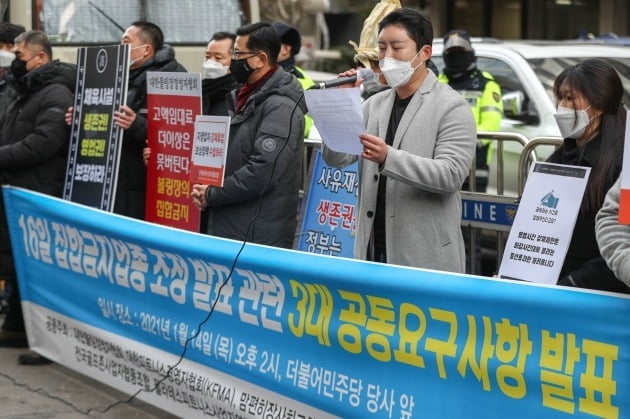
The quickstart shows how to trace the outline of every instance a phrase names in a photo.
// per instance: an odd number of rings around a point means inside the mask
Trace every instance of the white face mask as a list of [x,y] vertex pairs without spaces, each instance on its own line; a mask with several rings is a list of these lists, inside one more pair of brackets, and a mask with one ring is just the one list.
[[583,134],[590,121],[587,111],[590,107],[590,106],[585,109],[575,110],[570,108],[559,106],[554,116],[563,138],[570,138],[579,139]]
[[[393,88],[406,84],[411,78],[414,72],[420,65],[420,63],[415,67],[410,66],[413,59],[409,61],[403,61],[390,57],[385,57],[379,61],[379,66],[389,86]],[[419,51],[414,58],[420,53]]]
[[10,67],[10,66],[12,62],[15,58],[15,54],[9,51],[1,50],[0,51],[0,67]]
[[203,79],[215,79],[226,75],[229,69],[229,66],[225,66],[219,62],[211,59],[207,59],[202,63],[203,71]]
[[146,44],[144,44],[139,46],[133,47],[130,48],[129,67],[131,68],[134,64],[138,62],[143,58],[145,57],[140,57],[135,59],[131,58],[131,51],[132,51],[136,49],[142,48],[146,46]]

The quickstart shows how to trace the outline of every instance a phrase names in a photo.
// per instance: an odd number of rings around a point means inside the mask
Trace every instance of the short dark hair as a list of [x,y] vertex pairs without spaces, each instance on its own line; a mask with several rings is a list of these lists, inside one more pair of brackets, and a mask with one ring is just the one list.
[[144,21],[135,21],[130,25],[139,28],[139,38],[144,42],[150,44],[153,48],[154,52],[159,51],[163,47],[164,41],[164,36],[162,31],[160,27],[152,22]]
[[31,31],[24,32],[17,36],[14,41],[16,43],[24,43],[26,47],[37,46],[52,60],[53,57],[51,44],[48,37],[45,32],[37,30],[29,30]]
[[11,23],[0,23],[0,43],[13,44],[16,37],[22,33],[26,31],[24,27],[20,25],[16,25]]
[[232,45],[234,44],[236,36],[236,34],[230,32],[222,31],[218,31],[220,32],[215,32],[211,37],[210,41],[221,41],[226,39],[230,39],[232,41]]
[[432,46],[433,38],[433,30],[431,22],[420,13],[418,11],[408,8],[400,8],[391,12],[383,18],[379,24],[379,34],[385,27],[395,25],[400,26],[404,28],[409,36],[416,44],[416,50],[418,51],[425,45]]
[[281,41],[280,36],[271,24],[264,22],[255,23],[243,26],[237,29],[236,34],[238,36],[249,36],[246,45],[249,51],[261,51],[266,53],[270,64],[274,66],[277,62],[277,58],[281,47]]

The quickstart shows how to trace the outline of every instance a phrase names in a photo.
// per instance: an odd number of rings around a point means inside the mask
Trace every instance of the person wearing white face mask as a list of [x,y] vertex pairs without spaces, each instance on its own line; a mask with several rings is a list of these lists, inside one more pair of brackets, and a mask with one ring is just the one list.
[[202,83],[203,115],[209,115],[224,116],[228,115],[228,107],[226,95],[239,86],[229,69],[236,35],[228,32],[218,32],[213,34],[205,53],[205,60],[203,64]]
[[164,43],[164,35],[158,26],[150,22],[140,21],[131,24],[124,33],[120,43],[130,45],[130,66],[127,99],[125,105],[114,116],[114,122],[125,130],[123,141],[116,193],[114,212],[123,215],[144,220],[145,208],[146,170],[143,160],[143,149],[146,145],[147,133],[147,96],[146,79],[148,71],[175,72],[186,72],[185,68],[177,62],[173,48]]
[[[171,72],[186,72],[185,68],[175,59],[175,50],[169,45],[164,43],[164,36],[160,27],[153,23],[145,21],[135,21],[125,30],[120,43],[130,45],[130,52],[129,77],[126,104],[114,113],[114,123],[125,130],[123,139],[116,194],[114,212],[119,214],[138,219],[144,219],[145,213],[146,169],[146,161],[150,155],[150,149],[146,147],[147,137],[147,84],[146,80],[148,71]],[[65,117],[66,124],[71,125],[73,108],[69,107],[66,112]]]
[[[459,191],[469,171],[476,142],[475,124],[470,108],[462,96],[445,84],[438,82],[436,75],[426,67],[431,57],[433,36],[432,24],[418,12],[408,8],[400,8],[389,13],[380,21],[378,41],[379,62],[382,78],[392,89],[376,93],[363,103],[363,112],[367,130],[360,138],[363,148],[360,165],[360,186],[354,254],[355,258],[395,264],[463,273],[465,269],[465,250],[460,227],[461,219],[461,200]],[[332,166],[343,167],[357,160],[358,156],[335,152],[324,146],[324,159]]]
[[626,115],[626,111],[622,103],[624,89],[620,78],[615,69],[605,61],[598,59],[589,59],[566,69],[554,80],[554,92],[559,106],[555,117],[564,140],[563,144],[551,155],[548,162],[591,167],[591,171],[570,244],[560,275],[559,285],[626,293],[630,293],[630,288],[616,277],[603,259],[597,244],[595,232],[595,217],[602,205],[606,194],[620,174],[622,164]]

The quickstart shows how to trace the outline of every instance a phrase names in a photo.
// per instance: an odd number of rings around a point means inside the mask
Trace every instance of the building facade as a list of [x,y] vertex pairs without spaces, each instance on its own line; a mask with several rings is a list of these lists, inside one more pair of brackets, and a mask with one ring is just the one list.
[[570,39],[614,34],[618,36],[630,36],[630,2],[626,0],[450,0],[414,1],[406,2],[402,3],[418,3],[430,17],[433,23],[436,35],[444,33],[453,28],[465,28],[474,36],[492,37],[502,39],[547,39],[551,40]]

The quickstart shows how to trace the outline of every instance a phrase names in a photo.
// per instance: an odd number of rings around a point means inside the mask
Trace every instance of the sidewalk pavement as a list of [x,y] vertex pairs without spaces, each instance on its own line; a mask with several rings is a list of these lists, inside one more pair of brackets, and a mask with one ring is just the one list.
[[[26,351],[26,349],[12,348],[0,348],[0,418],[52,418],[75,419],[88,417],[99,418],[160,418],[169,419],[177,417],[139,400],[117,405],[104,413],[99,412],[119,400],[127,400],[129,396],[79,373],[57,364],[37,366],[18,365],[17,361],[18,355]],[[0,325],[3,319],[0,315]]]

